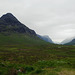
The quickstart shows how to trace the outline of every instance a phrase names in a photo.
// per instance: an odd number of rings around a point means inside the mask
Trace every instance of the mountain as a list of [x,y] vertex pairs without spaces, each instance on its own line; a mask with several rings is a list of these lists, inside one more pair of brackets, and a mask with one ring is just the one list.
[[9,32],[22,33],[26,33],[27,34],[36,36],[36,35],[35,31],[30,29],[26,26],[17,20],[15,16],[14,16],[10,13],[8,13],[4,15],[0,18],[0,32]]
[[71,37],[69,38],[68,38],[61,42],[60,44],[65,44],[71,42],[75,37]]
[[13,14],[9,13],[8,13],[4,15],[0,18],[0,45],[4,44],[2,45],[6,44],[4,45],[9,44],[20,44],[18,45],[25,44],[31,45],[34,44],[46,44],[48,43],[38,38],[36,32],[33,30],[32,30],[25,25],[23,24],[19,21],[18,20]]
[[37,34],[38,37],[43,40],[47,42],[53,43],[53,42],[50,37],[46,35],[42,36]]
[[[6,14],[0,18],[0,75],[59,75],[57,74],[62,75],[75,75],[75,46],[64,46],[55,44],[51,44],[42,40],[41,39],[37,37],[37,35],[34,30],[29,29],[29,28],[20,22],[11,14]],[[42,38],[46,40],[47,42],[49,38],[48,36],[47,36],[42,36]]]
[[66,45],[75,45],[75,37],[73,40],[65,44]]
[[68,43],[72,41],[72,38],[67,38],[69,39],[66,39],[59,44],[63,44]]

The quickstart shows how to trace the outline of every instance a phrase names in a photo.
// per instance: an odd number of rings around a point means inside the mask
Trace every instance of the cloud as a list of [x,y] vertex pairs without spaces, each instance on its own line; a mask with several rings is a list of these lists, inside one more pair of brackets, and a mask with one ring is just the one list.
[[69,37],[74,36],[75,36],[75,0],[11,0],[13,1],[9,0],[0,0],[0,16],[4,14],[5,13],[10,12],[14,14],[21,22],[25,24],[32,29],[34,29],[38,34],[45,35],[49,35],[53,40],[54,41],[59,41],[59,42]]

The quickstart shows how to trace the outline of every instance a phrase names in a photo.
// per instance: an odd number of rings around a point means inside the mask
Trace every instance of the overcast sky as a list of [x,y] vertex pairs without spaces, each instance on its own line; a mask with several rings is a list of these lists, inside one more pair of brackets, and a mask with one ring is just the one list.
[[6,13],[10,13],[9,12],[15,15],[20,21],[21,22],[30,28],[36,31],[37,34],[43,35],[47,35],[55,42],[60,42],[69,37],[75,36],[75,0],[0,0],[0,16],[1,16]]

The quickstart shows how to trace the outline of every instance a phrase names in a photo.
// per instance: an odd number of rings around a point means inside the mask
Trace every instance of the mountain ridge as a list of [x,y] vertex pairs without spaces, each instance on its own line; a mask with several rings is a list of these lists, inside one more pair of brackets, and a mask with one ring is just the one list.
[[0,45],[45,45],[49,44],[49,43],[45,41],[40,39],[39,37],[38,39],[36,32],[33,30],[29,28],[25,25],[20,22],[15,16],[10,13],[8,13],[4,15],[0,18]]
[[68,38],[62,41],[60,44],[65,44],[70,43],[74,38],[75,40],[75,36]]
[[46,35],[42,36],[37,34],[38,37],[43,40],[50,43],[54,43],[48,35]]
[[13,15],[14,14],[8,13],[4,15],[0,18],[0,32],[11,32],[24,33],[31,35],[32,35],[36,36],[36,32],[35,31],[30,29],[25,25],[18,21],[18,19]]
[[73,39],[71,39],[73,40],[69,42],[64,44],[65,45],[75,45],[75,38]]

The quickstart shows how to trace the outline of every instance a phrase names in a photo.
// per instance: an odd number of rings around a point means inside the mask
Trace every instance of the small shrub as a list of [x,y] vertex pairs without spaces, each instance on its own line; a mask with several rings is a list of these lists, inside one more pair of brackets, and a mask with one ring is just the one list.
[[34,70],[35,69],[31,66],[26,66],[24,69],[25,72],[30,72]]
[[42,72],[44,70],[40,69],[36,69],[34,73],[38,74]]

